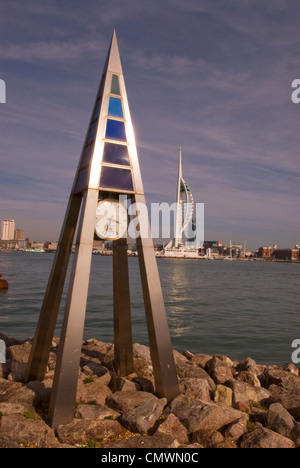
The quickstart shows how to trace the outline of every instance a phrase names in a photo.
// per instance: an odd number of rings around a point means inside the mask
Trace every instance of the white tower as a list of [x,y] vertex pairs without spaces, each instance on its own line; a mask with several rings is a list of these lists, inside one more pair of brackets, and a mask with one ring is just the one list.
[[194,201],[193,196],[188,185],[185,181],[182,176],[182,152],[180,147],[179,158],[178,175],[177,186],[176,209],[175,231],[174,240],[174,247],[177,248],[182,244],[183,240],[183,234],[188,225],[191,223],[193,217],[194,207]]

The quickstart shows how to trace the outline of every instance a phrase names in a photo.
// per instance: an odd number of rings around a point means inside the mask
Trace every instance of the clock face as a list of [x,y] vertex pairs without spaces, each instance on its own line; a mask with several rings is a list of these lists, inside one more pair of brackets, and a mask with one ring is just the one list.
[[109,199],[98,202],[96,213],[96,218],[95,231],[98,237],[104,240],[114,240],[118,239],[127,235],[128,219],[128,213],[126,207],[117,200],[107,200]]

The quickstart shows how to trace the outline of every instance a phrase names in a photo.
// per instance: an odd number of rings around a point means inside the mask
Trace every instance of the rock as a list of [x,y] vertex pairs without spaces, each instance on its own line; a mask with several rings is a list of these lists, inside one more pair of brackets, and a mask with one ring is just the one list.
[[218,357],[214,356],[210,361],[208,361],[206,366],[208,373],[212,379],[213,379],[216,384],[223,384],[232,379],[233,377],[233,373],[232,369],[228,365],[226,360],[222,360]]
[[139,386],[139,390],[149,393],[153,393],[155,392],[154,387],[154,378],[153,378],[150,380],[146,378],[142,377],[137,377],[132,380]]
[[224,434],[225,438],[227,438],[231,440],[236,441],[242,437],[247,431],[247,420],[244,418],[240,418],[232,423],[225,429]]
[[256,370],[250,369],[252,370],[243,371],[238,374],[236,378],[236,380],[245,382],[255,387],[261,388],[261,383],[257,376],[257,373],[254,371]]
[[216,448],[221,444],[223,444],[224,440],[223,436],[220,432],[216,431],[205,432],[201,431],[198,431],[193,434],[193,438],[192,439],[194,443],[198,443],[204,448]]
[[194,364],[204,369],[205,369],[206,365],[212,358],[213,357],[205,354],[196,354],[191,360],[193,363]]
[[35,393],[30,389],[18,382],[12,382],[4,379],[0,379],[0,402],[12,403],[17,404],[23,404],[30,412],[33,408],[36,398]]
[[140,385],[135,381],[130,381],[122,377],[114,375],[111,379],[109,386],[109,387],[114,394],[117,391],[136,391],[140,389]]
[[284,370],[279,368],[268,367],[264,374],[265,381],[265,385],[267,389],[272,385],[282,386],[282,388],[297,389],[300,393],[300,378],[293,373]]
[[201,400],[206,402],[211,401],[210,392],[210,388],[207,379],[198,379],[189,377],[191,378],[184,378],[180,380],[179,384],[180,392],[187,396]]
[[1,437],[0,440],[0,449],[3,448],[18,448],[18,449],[22,448],[18,443],[9,439],[5,437]]
[[183,395],[180,395],[174,399],[169,406],[169,412],[175,414],[180,421],[187,429],[190,434],[197,431],[203,431],[207,432],[212,431],[217,431],[236,420],[244,417],[249,420],[249,416],[232,408],[228,408],[218,404],[210,402],[211,403],[202,402]]
[[125,413],[134,408],[150,400],[159,400],[156,396],[150,393],[139,391],[120,391],[115,393],[108,396],[106,400],[107,405],[113,409],[122,413]]
[[207,380],[208,383],[211,391],[215,391],[216,387],[216,385],[212,378],[211,378],[205,370],[195,365],[188,361],[185,365],[181,366],[177,366],[177,373],[180,379],[185,378],[203,379]]
[[186,364],[189,360],[188,361],[187,357],[175,350],[173,350],[173,355],[175,363],[176,366],[180,366]]
[[27,412],[28,408],[25,405],[16,403],[7,403],[3,402],[1,403],[0,404],[0,415],[4,416],[5,415],[18,414],[22,414],[22,415]]
[[195,355],[189,351],[187,350],[186,349],[183,353],[183,354],[188,360],[192,360],[192,359]]
[[233,400],[232,394],[232,390],[228,387],[222,385],[218,385],[216,390],[214,400],[216,403],[220,403],[226,406],[231,407],[232,405],[232,398]]
[[177,440],[172,437],[168,436],[163,437],[159,436],[139,435],[140,436],[135,436],[128,439],[119,440],[112,442],[101,444],[100,448],[118,449],[123,448],[130,449],[134,448],[151,449],[159,449],[178,448],[180,444]]
[[109,385],[111,380],[111,375],[107,368],[103,367],[100,363],[91,361],[84,366],[83,366],[82,370],[85,375],[94,375],[98,377],[98,381],[102,383],[104,385]]
[[242,437],[240,444],[240,448],[291,448],[295,448],[295,444],[289,439],[268,429],[263,427],[260,423],[256,423],[253,431],[249,432]]
[[235,407],[238,402],[242,402],[249,406],[254,403],[255,404],[263,404],[270,398],[270,393],[266,389],[262,388],[255,387],[245,382],[231,380],[228,384],[229,388],[231,388],[233,392],[233,404]]
[[32,342],[24,342],[23,344],[15,345],[8,348],[8,352],[9,358],[11,362],[11,376],[12,380],[17,381],[23,381],[32,345]]
[[53,380],[47,379],[41,382],[37,381],[30,382],[25,386],[34,392],[35,394],[34,406],[41,406],[45,411],[49,406],[53,382]]
[[215,358],[222,362],[223,364],[224,365],[228,367],[233,367],[234,365],[233,361],[228,357],[223,355],[215,354],[214,353],[213,358]]
[[76,397],[76,401],[80,403],[89,403],[93,402],[100,405],[104,405],[107,397],[109,397],[112,393],[110,389],[101,382],[101,380],[97,380],[97,377],[94,377],[92,381],[86,383],[79,381],[77,391]]
[[298,448],[300,445],[300,423],[296,421],[291,435],[291,438],[295,443]]
[[125,434],[125,430],[117,420],[98,420],[76,419],[66,425],[61,425],[57,427],[57,434],[60,442],[73,445],[78,444],[85,445],[92,441],[101,442],[107,439],[114,439]]
[[88,340],[83,344],[82,349],[82,358],[84,362],[83,365],[85,365],[87,361],[91,361],[95,360],[95,362],[104,361],[106,356],[111,350],[113,355],[114,351],[113,346],[111,343],[105,343],[95,339],[90,339],[92,340]]
[[142,359],[150,363],[153,361],[151,359],[150,348],[147,346],[136,343],[134,343],[133,346],[133,357]]
[[2,416],[0,419],[0,438],[5,437],[18,443],[25,443],[39,447],[48,445],[49,444],[54,444],[57,442],[55,438],[54,432],[46,423],[39,419],[32,419],[26,418],[18,414],[14,414],[12,415]]
[[282,366],[281,365],[281,369],[286,372],[290,373],[296,376],[297,377],[299,377],[299,370],[294,363],[290,363]]
[[291,385],[285,388],[281,386],[275,385],[271,385],[268,389],[270,393],[270,403],[281,403],[284,408],[293,416],[296,421],[300,422],[300,390],[297,385],[295,386]]
[[153,399],[145,402],[138,406],[130,410],[121,417],[121,421],[122,425],[132,432],[135,433],[145,433],[149,431],[160,417],[167,402],[166,398],[164,398],[157,400]]
[[270,406],[267,415],[267,422],[269,427],[274,431],[286,437],[290,438],[293,431],[295,425],[295,421],[287,410],[279,403],[275,403]]
[[257,364],[256,363],[254,360],[248,357],[242,361],[236,366],[236,370],[239,372],[247,371],[252,369],[256,369]]
[[81,419],[97,420],[102,419],[118,419],[119,415],[121,414],[117,412],[112,409],[107,407],[103,405],[95,405],[81,404],[77,406],[75,413],[75,417]]
[[157,430],[154,434],[154,436],[168,436],[172,437],[177,440],[181,444],[187,443],[188,438],[188,434],[186,428],[181,424],[179,420],[175,415],[171,413],[167,417],[165,421],[160,424]]

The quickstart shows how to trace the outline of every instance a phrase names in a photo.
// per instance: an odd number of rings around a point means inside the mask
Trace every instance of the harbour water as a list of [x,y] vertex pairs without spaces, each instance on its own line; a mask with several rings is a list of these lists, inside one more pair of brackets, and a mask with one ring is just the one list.
[[[294,340],[300,338],[299,297],[300,264],[284,263],[210,261],[173,259],[158,259],[158,263],[167,312],[173,347],[179,351],[189,350],[194,353],[217,354],[224,354],[235,360],[251,357],[261,364],[284,364],[291,361],[292,350],[291,345]],[[33,337],[54,256],[53,254],[9,252],[0,252],[0,271],[9,282],[9,290],[0,292],[0,332],[22,339]],[[95,338],[109,342],[113,342],[112,283],[112,257],[93,256],[84,338]],[[147,331],[139,273],[138,258],[129,258],[131,285],[132,317],[134,342],[148,344]],[[66,294],[65,289],[56,334],[59,335]]]

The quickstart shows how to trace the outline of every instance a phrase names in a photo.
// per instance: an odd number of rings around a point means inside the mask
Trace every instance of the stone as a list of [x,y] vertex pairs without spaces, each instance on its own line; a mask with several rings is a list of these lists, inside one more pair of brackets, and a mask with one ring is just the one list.
[[209,384],[210,390],[214,392],[216,388],[216,385],[212,378],[211,378],[205,370],[193,364],[190,362],[188,360],[186,364],[181,366],[177,366],[177,373],[180,379],[186,378],[203,379],[207,380],[208,384]]
[[57,427],[57,433],[59,441],[66,444],[77,445],[75,444],[86,445],[91,441],[101,442],[110,439],[114,439],[125,434],[125,430],[117,420],[98,420],[78,419],[74,419],[72,422],[66,425],[61,425]]
[[109,387],[114,394],[117,391],[136,391],[140,389],[140,385],[135,381],[131,381],[119,376],[115,375],[111,377],[111,381],[110,382]]
[[142,359],[150,363],[152,362],[151,359],[150,349],[148,346],[142,345],[138,343],[134,343],[133,346],[133,357]]
[[290,438],[293,431],[295,425],[295,421],[287,410],[279,403],[275,403],[270,405],[267,415],[267,422],[269,427],[274,431],[286,437]]
[[295,448],[295,444],[291,440],[264,427],[260,424],[256,423],[253,431],[249,432],[242,437],[240,444],[240,448],[264,448],[268,449],[273,448]]
[[53,382],[53,380],[49,379],[47,379],[41,382],[39,381],[34,381],[30,382],[25,386],[35,393],[35,397],[34,404],[36,407],[41,406],[45,411],[49,406]]
[[12,403],[17,404],[21,404],[27,407],[28,411],[32,411],[36,397],[35,393],[30,389],[18,382],[12,382],[4,379],[0,379],[0,402]]
[[157,400],[153,399],[145,402],[138,406],[130,410],[121,417],[121,421],[122,425],[132,432],[135,433],[147,433],[154,426],[156,422],[160,417],[167,402],[166,398],[164,398]]
[[[223,384],[229,381],[233,378],[233,373],[232,368],[228,366],[228,361],[220,359],[220,357],[215,356],[209,361],[208,361],[206,366],[208,373],[212,379],[213,379],[216,384]],[[228,360],[231,362],[233,361]]]
[[120,391],[115,393],[108,396],[106,400],[106,404],[113,409],[122,413],[125,413],[134,408],[150,400],[159,400],[156,396],[150,393],[139,391]]
[[18,449],[22,448],[18,443],[9,439],[5,437],[1,437],[0,440],[0,449],[3,448],[18,448]]
[[106,398],[112,394],[111,390],[95,377],[94,376],[93,381],[86,383],[79,381],[77,389],[76,402],[83,403],[89,403],[94,402],[95,404],[104,405],[106,401]]
[[107,368],[103,367],[100,363],[91,361],[84,366],[83,366],[82,370],[83,374],[88,375],[94,375],[98,377],[98,381],[102,383],[104,385],[109,385],[111,381],[111,375]]
[[188,377],[190,378],[184,378],[179,381],[180,392],[187,396],[201,400],[206,402],[211,401],[210,393],[210,389],[207,379],[202,379],[194,378]]
[[17,381],[23,381],[32,345],[32,343],[28,342],[24,342],[23,344],[15,345],[8,348],[8,352],[9,358],[11,362],[11,376],[12,380]]
[[238,402],[242,402],[249,406],[254,403],[255,404],[264,404],[268,400],[270,396],[270,392],[263,388],[255,387],[245,382],[239,381],[230,381],[228,384],[229,388],[231,388],[233,392],[233,405],[235,406]]
[[171,413],[167,417],[165,421],[160,424],[158,428],[154,434],[156,436],[168,436],[172,437],[177,440],[181,444],[185,444],[188,440],[188,436],[187,429],[183,426],[179,420],[175,415]]
[[247,432],[247,420],[244,418],[240,418],[232,423],[225,429],[224,434],[225,438],[227,438],[236,442],[239,439]]
[[103,405],[97,405],[81,404],[77,406],[75,413],[75,417],[79,419],[99,420],[100,419],[118,419],[120,415],[120,413],[115,411],[114,410]]
[[300,390],[296,384],[296,386],[290,385],[291,386],[284,387],[277,385],[271,385],[268,390],[270,393],[270,403],[281,403],[284,408],[293,416],[296,421],[300,422]]
[[207,403],[182,395],[178,395],[171,403],[168,408],[169,412],[173,413],[187,429],[190,434],[197,431],[217,431],[236,420],[244,417],[249,420],[249,416],[237,410],[220,405],[212,402]]
[[127,439],[101,444],[100,448],[118,449],[123,448],[130,449],[134,448],[151,449],[159,449],[178,448],[180,444],[177,440],[170,436],[162,436],[139,435]]
[[215,393],[214,400],[216,403],[220,403],[226,406],[231,407],[232,405],[232,399],[233,399],[232,395],[232,391],[230,388],[223,385],[218,385]]
[[193,434],[193,438],[192,439],[194,443],[198,443],[204,448],[216,448],[221,444],[223,444],[224,440],[223,436],[220,432],[216,431],[205,432],[201,431],[198,431]]
[[176,367],[177,366],[178,366],[186,364],[188,361],[187,357],[175,350],[173,350],[173,355]]
[[43,421],[39,419],[30,419],[18,414],[14,414],[0,417],[0,438],[5,437],[18,443],[24,443],[33,445],[37,447],[46,446],[44,445],[56,443],[54,431]]
[[236,366],[236,370],[239,372],[247,371],[252,369],[256,369],[257,364],[256,363],[254,360],[248,357],[242,361]]
[[25,405],[16,403],[9,403],[3,402],[1,403],[0,404],[0,415],[4,416],[5,415],[18,414],[22,414],[22,415],[27,412],[28,408]]
[[206,365],[212,358],[212,356],[204,354],[198,354],[193,357],[192,358],[191,360],[193,363],[194,364],[204,369],[205,369]]
[[257,376],[257,373],[252,369],[249,370],[240,372],[237,376],[236,379],[236,380],[245,382],[255,387],[261,388],[261,383]]

